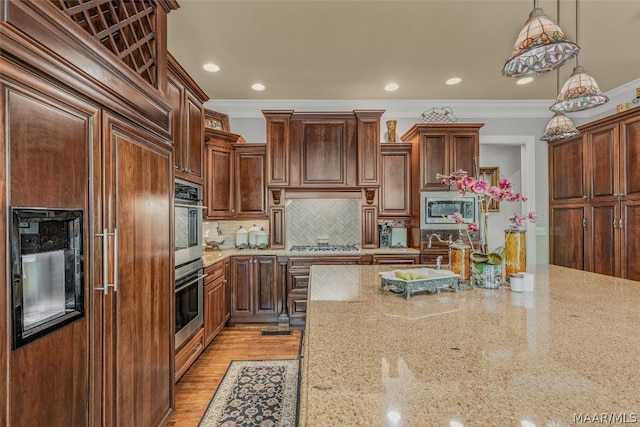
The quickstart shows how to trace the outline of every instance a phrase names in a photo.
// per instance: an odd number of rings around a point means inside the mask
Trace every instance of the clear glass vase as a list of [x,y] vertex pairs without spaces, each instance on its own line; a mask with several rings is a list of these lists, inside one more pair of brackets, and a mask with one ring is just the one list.
[[503,283],[502,269],[503,265],[501,264],[473,263],[472,280],[473,286],[482,288],[493,289],[500,288]]
[[505,266],[505,279],[509,282],[510,275],[513,274],[526,271],[526,231],[517,229],[509,229],[505,231],[504,254],[503,258]]

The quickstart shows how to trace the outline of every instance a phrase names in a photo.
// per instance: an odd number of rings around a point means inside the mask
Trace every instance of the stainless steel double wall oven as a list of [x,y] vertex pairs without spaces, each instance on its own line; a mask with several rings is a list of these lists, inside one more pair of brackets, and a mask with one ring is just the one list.
[[203,206],[202,197],[203,191],[202,186],[182,180],[176,178],[175,187],[175,291],[175,349],[179,348],[195,331],[203,325],[203,288],[204,278],[202,256],[203,252],[202,237],[202,212]]

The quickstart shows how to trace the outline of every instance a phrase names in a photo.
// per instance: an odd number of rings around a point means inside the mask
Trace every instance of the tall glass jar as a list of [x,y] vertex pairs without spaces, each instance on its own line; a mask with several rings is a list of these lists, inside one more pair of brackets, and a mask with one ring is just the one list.
[[460,281],[467,283],[470,281],[470,273],[471,275],[470,263],[471,247],[463,242],[460,234],[457,241],[449,245],[449,258],[450,268],[452,272],[460,275]]
[[505,279],[508,281],[511,274],[513,273],[526,272],[526,231],[518,229],[509,229],[505,231],[504,255],[505,273]]

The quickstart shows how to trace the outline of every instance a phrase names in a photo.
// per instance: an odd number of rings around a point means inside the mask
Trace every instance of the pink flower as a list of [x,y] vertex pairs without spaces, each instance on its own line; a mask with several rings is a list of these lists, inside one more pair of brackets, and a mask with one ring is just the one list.
[[447,217],[448,219],[455,222],[455,223],[462,224],[464,221],[460,213],[455,213],[451,215],[448,215]]
[[476,181],[473,177],[467,176],[466,176],[462,178],[461,182],[463,187],[468,188],[472,187]]
[[511,189],[511,185],[506,178],[503,178],[503,179],[499,181],[498,185],[500,189],[505,190],[509,190]]
[[491,186],[486,190],[486,194],[491,197],[497,200],[497,198],[501,196],[501,191],[499,187],[497,186]]
[[470,191],[476,194],[480,195],[484,194],[488,186],[487,182],[486,181],[478,180],[480,181],[475,181],[472,187],[470,187]]
[[527,216],[528,220],[535,223],[539,216],[540,215],[534,212],[529,212]]
[[467,225],[467,230],[473,232],[477,232],[479,231],[479,227],[478,224],[474,223],[471,223]]

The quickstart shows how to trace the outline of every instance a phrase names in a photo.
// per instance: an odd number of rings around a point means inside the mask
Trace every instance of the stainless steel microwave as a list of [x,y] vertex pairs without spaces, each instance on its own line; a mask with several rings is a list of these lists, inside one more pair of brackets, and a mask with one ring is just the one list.
[[450,191],[446,192],[425,192],[421,193],[421,219],[420,223],[421,229],[436,229],[455,228],[455,223],[447,217],[457,213],[462,216],[463,222],[466,224],[479,222],[479,213],[477,197],[471,194],[462,195],[456,191]]

